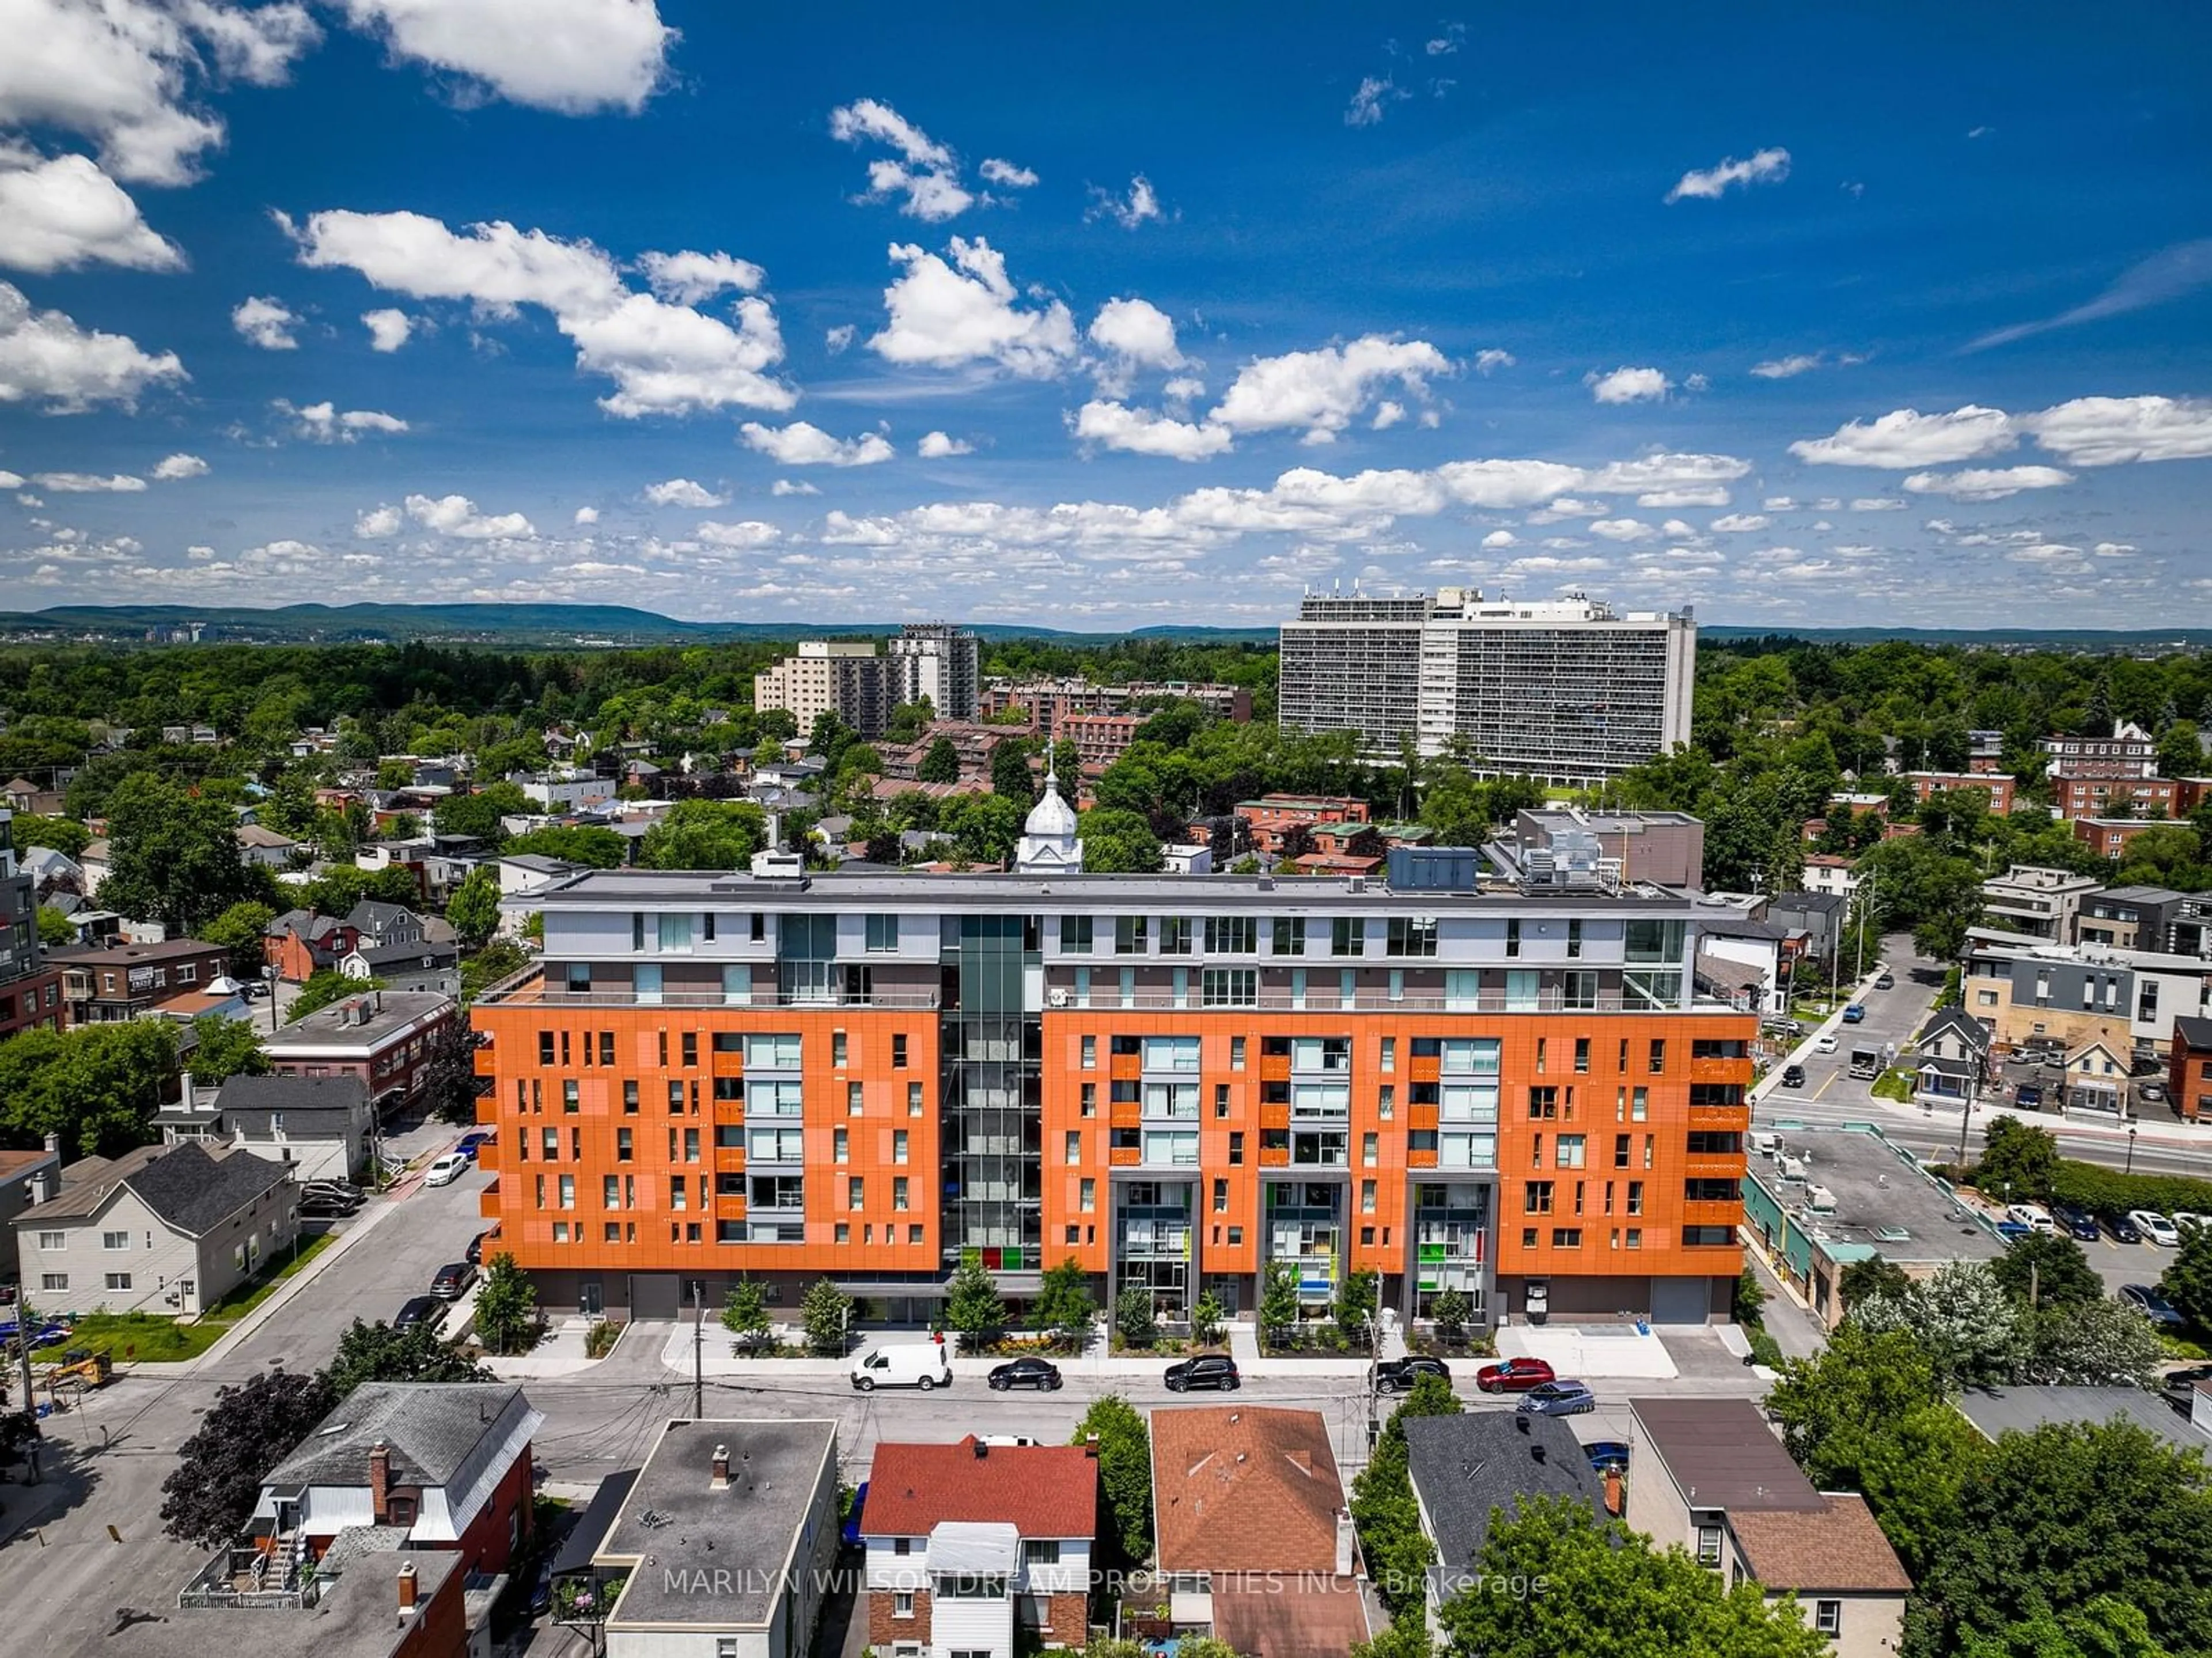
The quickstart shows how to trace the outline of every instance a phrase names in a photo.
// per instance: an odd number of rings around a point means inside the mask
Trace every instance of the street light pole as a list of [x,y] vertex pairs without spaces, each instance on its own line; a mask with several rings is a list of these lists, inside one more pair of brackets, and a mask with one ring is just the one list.
[[2131,1175],[2132,1158],[2138,1131],[2136,1127],[2130,1126],[2128,1131],[2128,1145],[2123,1175]]

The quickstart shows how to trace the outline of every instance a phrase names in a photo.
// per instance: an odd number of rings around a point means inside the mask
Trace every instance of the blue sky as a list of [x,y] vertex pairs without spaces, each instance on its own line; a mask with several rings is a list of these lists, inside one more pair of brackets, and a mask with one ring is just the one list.
[[1777,625],[2212,625],[2212,21],[2191,8],[2012,6],[1881,7],[1860,18],[1643,7],[1528,8],[757,8],[651,0],[0,0],[0,604],[496,599],[617,601],[695,619],[895,620],[924,613],[1085,629],[1279,619],[1307,585],[1589,591],[1633,609],[1694,604],[1705,621]]

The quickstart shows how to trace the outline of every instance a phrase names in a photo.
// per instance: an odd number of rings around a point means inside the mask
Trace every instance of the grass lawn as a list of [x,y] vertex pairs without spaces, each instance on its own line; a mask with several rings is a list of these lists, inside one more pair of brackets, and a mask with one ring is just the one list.
[[107,1352],[118,1362],[162,1363],[185,1362],[198,1357],[229,1332],[234,1324],[270,1297],[282,1284],[331,1244],[336,1234],[326,1232],[302,1242],[295,1259],[288,1257],[280,1269],[254,1284],[242,1286],[195,1321],[185,1321],[143,1313],[87,1315],[77,1319],[69,1342],[46,1351],[58,1363],[61,1351],[79,1348]]
[[1907,1070],[1892,1069],[1875,1079],[1870,1086],[1870,1092],[1874,1096],[1909,1103],[1912,1096],[1915,1072]]

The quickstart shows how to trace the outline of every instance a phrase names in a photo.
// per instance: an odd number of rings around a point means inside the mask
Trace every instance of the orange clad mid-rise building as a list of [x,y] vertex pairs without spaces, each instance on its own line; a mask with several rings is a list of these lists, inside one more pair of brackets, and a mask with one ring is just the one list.
[[1447,1289],[1466,1294],[1484,1324],[1502,1315],[1646,1313],[1671,1322],[1726,1316],[1735,1277],[1754,1018],[1695,999],[1696,908],[1680,896],[1590,886],[1475,891],[1468,853],[1400,855],[1397,883],[1082,874],[1073,815],[1049,787],[1012,875],[587,872],[531,896],[545,917],[540,969],[477,1003],[482,1121],[499,1128],[483,1207],[549,1306],[664,1317],[747,1276],[769,1283],[787,1309],[824,1275],[862,1299],[864,1316],[928,1318],[961,1252],[973,1248],[1016,1302],[1049,1266],[1079,1261],[1102,1300],[1142,1284],[1172,1324],[1208,1289],[1235,1309],[1254,1309],[1268,1272],[1287,1267],[1316,1316],[1349,1272],[1375,1272],[1385,1306],[1419,1319]]

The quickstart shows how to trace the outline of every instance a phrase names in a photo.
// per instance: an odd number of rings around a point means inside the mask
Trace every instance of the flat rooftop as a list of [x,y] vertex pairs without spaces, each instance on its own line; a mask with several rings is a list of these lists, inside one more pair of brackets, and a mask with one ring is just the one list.
[[373,1047],[386,1038],[403,1034],[419,1023],[454,1005],[453,999],[441,993],[363,989],[261,1037],[263,1048],[281,1054],[285,1049],[340,1046],[350,1048]]
[[[836,1457],[836,1423],[830,1420],[672,1421],[653,1446],[594,1558],[601,1566],[636,1567],[650,1555],[654,1568],[634,1570],[609,1621],[611,1629],[630,1625],[707,1625],[721,1628],[766,1626],[779,1600],[783,1572],[801,1568],[793,1559],[816,1487]],[[729,1451],[729,1483],[719,1491],[713,1485],[713,1458],[718,1446]]]
[[[1760,1125],[1779,1134],[1781,1155],[1772,1158],[1753,1154],[1748,1160],[1747,1174],[1832,1260],[1845,1263],[1875,1254],[1907,1269],[1957,1260],[1990,1260],[2005,1253],[2005,1242],[1973,1218],[1972,1213],[1894,1145],[1869,1129],[1790,1127],[1785,1120]],[[1807,1179],[1801,1183],[1781,1179],[1782,1156],[1805,1159]],[[1817,1213],[1806,1210],[1813,1187],[1833,1194],[1833,1210]]]
[[146,1610],[161,1613],[161,1622],[138,1622],[111,1633],[105,1649],[138,1658],[206,1658],[212,1653],[238,1658],[383,1658],[398,1652],[412,1627],[399,1621],[398,1583],[401,1564],[411,1562],[416,1575],[416,1604],[424,1606],[462,1567],[462,1557],[451,1550],[416,1548],[365,1552],[345,1560],[343,1570],[319,1573],[319,1596],[313,1607],[179,1608],[173,1595],[138,1601]]
[[2048,1423],[2100,1425],[2118,1419],[2130,1422],[2174,1446],[2212,1455],[2212,1440],[2156,1394],[2130,1387],[2027,1387],[1966,1390],[1954,1401],[1957,1410],[1991,1441],[2008,1432],[2031,1433]]

